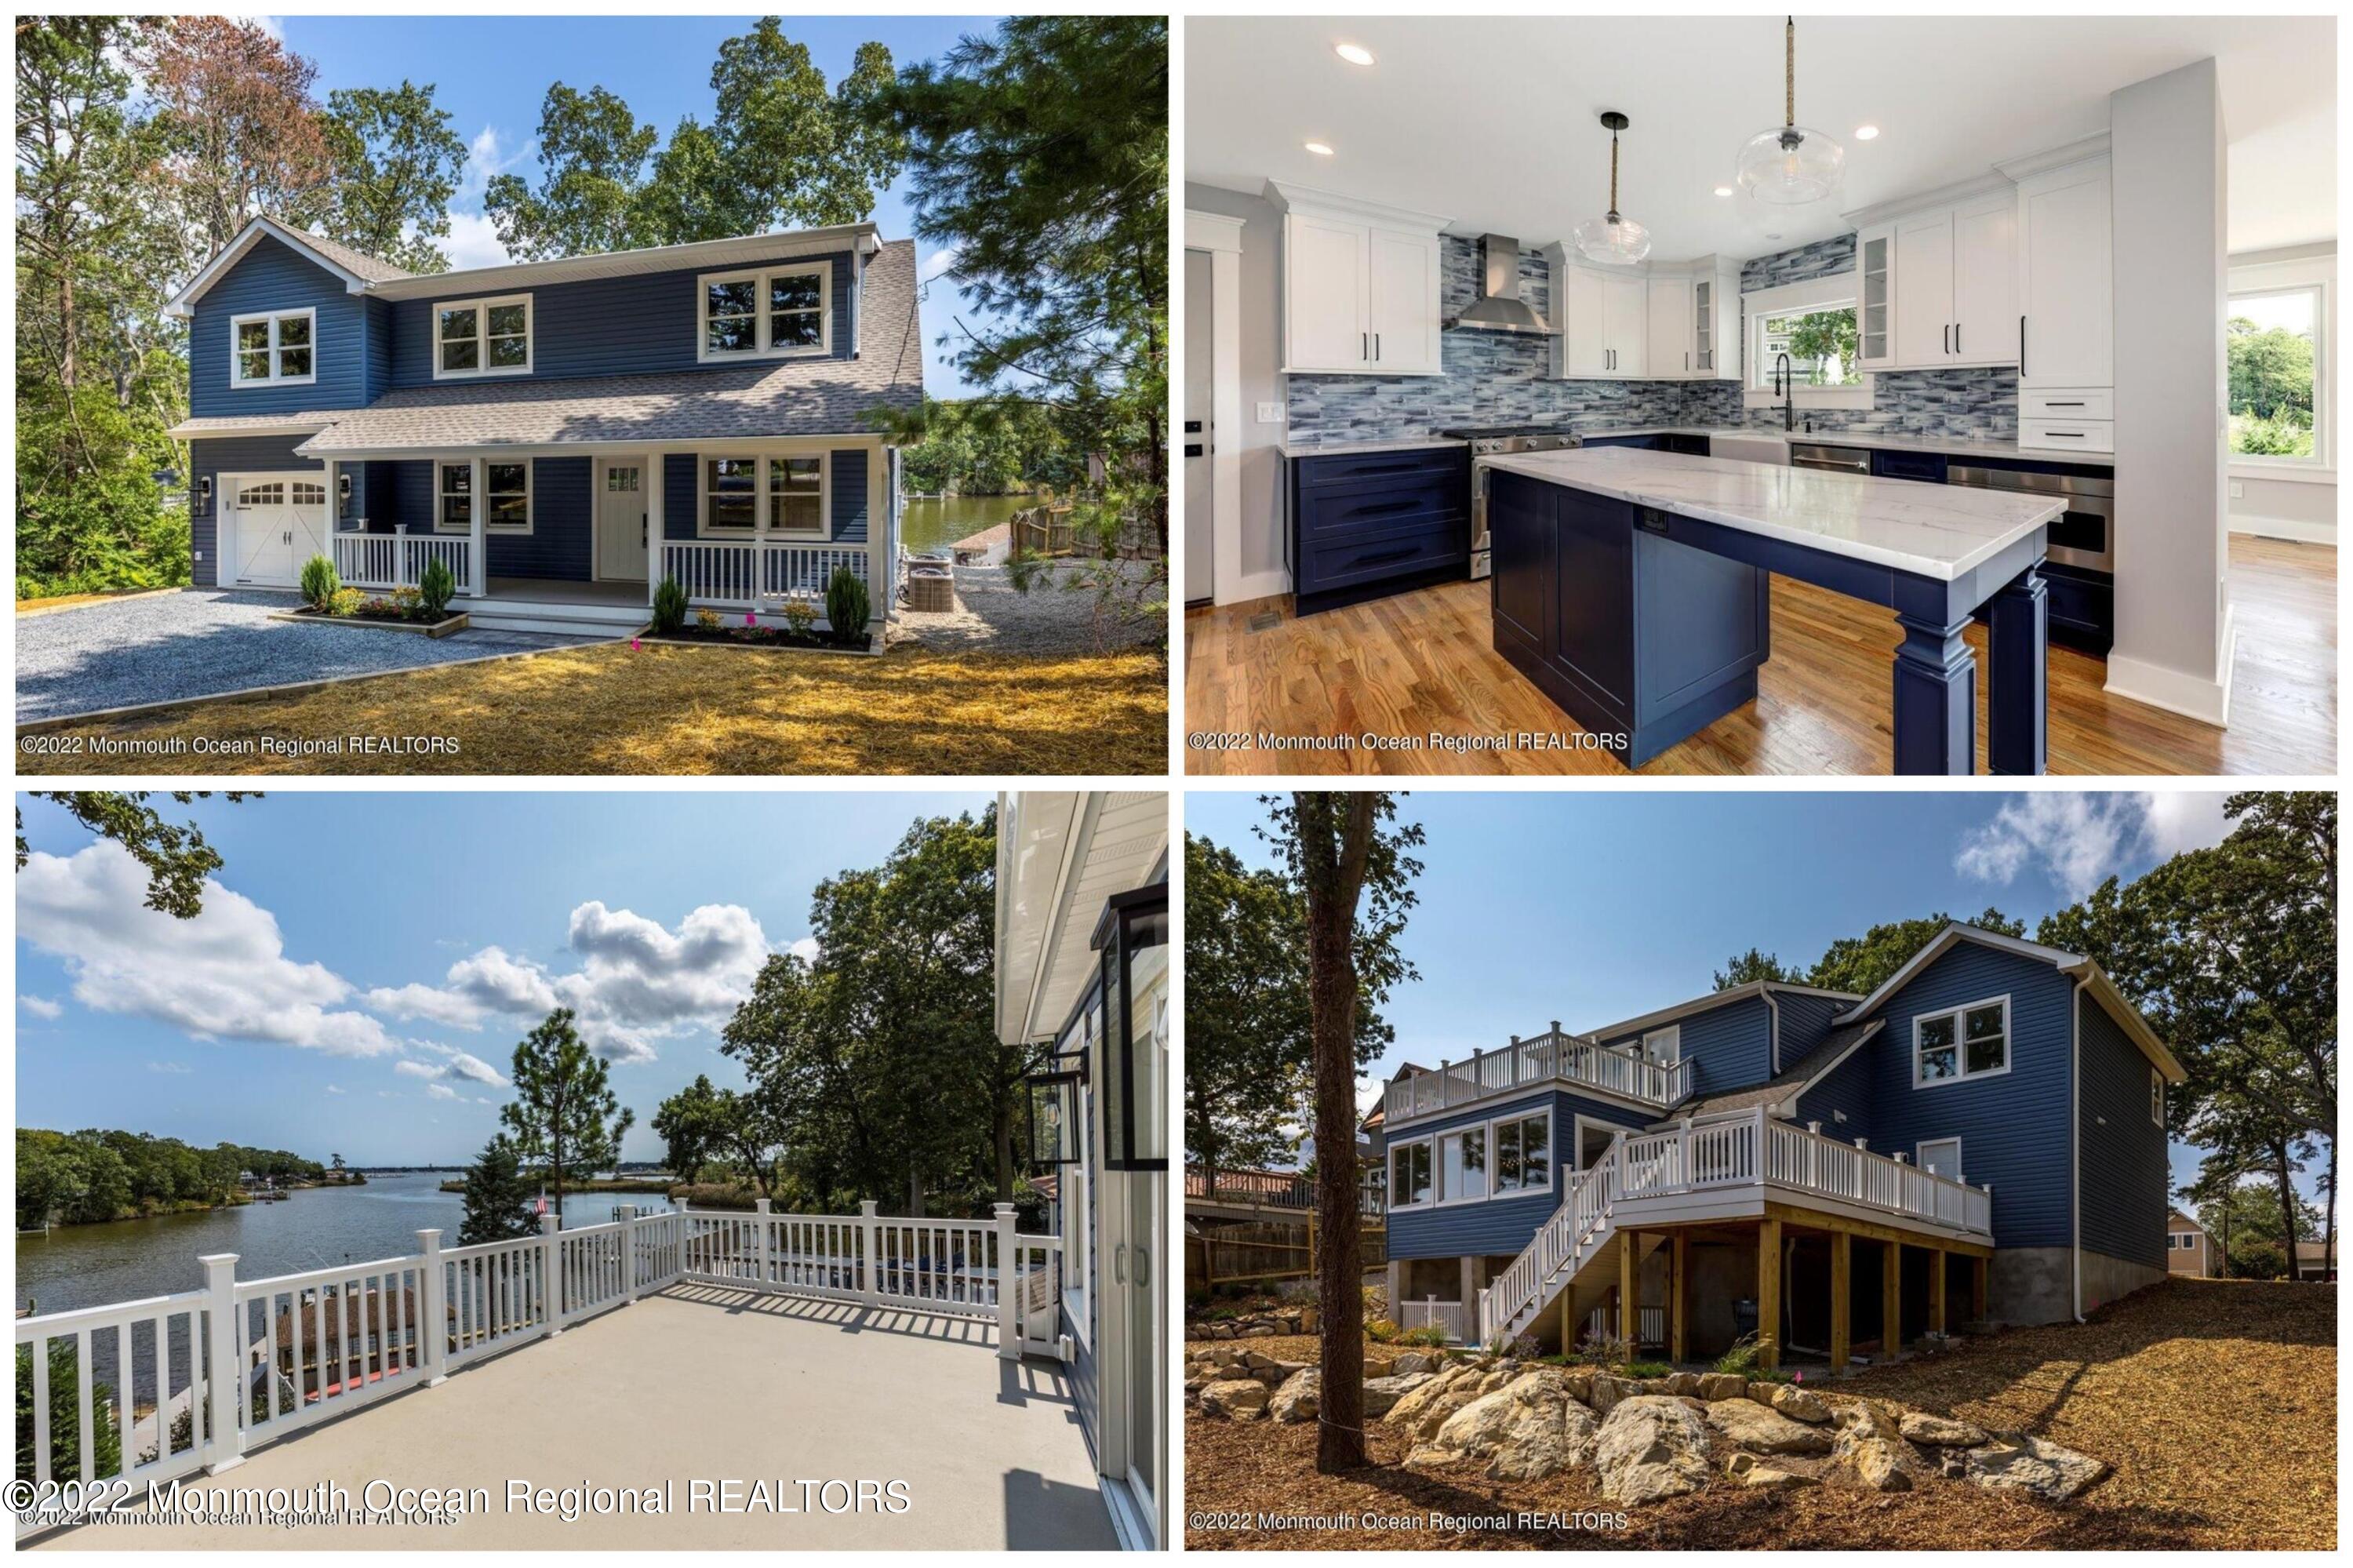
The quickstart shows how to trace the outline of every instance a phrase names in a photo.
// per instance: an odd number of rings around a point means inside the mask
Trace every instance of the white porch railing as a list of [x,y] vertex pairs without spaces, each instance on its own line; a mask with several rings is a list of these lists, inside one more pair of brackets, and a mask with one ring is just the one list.
[[1444,1330],[1449,1340],[1455,1342],[1466,1342],[1472,1310],[1468,1304],[1440,1300],[1433,1297],[1426,1297],[1421,1302],[1407,1301],[1399,1304],[1399,1326],[1404,1329],[1435,1326]]
[[1768,1117],[1763,1107],[1713,1121],[1686,1121],[1659,1132],[1618,1136],[1609,1151],[1586,1172],[1564,1174],[1563,1202],[1514,1261],[1479,1298],[1481,1342],[1524,1329],[1538,1309],[1595,1257],[1621,1224],[1640,1224],[1647,1202],[1698,1192],[1750,1187],[1805,1202],[1830,1200],[1990,1244],[1990,1192]]
[[16,1319],[18,1410],[30,1409],[33,1502],[18,1510],[18,1539],[69,1520],[57,1506],[58,1486],[122,1477],[136,1485],[233,1467],[248,1449],[409,1389],[434,1386],[464,1363],[539,1339],[681,1281],[995,1321],[999,1357],[1060,1353],[1060,1238],[1017,1233],[1013,1207],[1000,1204],[990,1222],[881,1218],[870,1201],[857,1217],[770,1214],[764,1200],[754,1213],[675,1211],[640,1216],[624,1207],[607,1224],[560,1231],[550,1214],[538,1235],[444,1250],[438,1230],[419,1231],[417,1255],[248,1281],[236,1280],[234,1254],[205,1257],[205,1290]]
[[[837,568],[846,567],[870,588],[870,550],[866,545],[811,545],[763,540],[664,540],[661,549],[661,574],[678,581],[692,605],[759,610],[795,598],[807,599],[821,610],[826,588]],[[873,604],[878,615],[884,607],[879,597]]]
[[347,586],[383,589],[418,586],[427,565],[437,558],[448,567],[460,593],[470,592],[470,537],[437,535],[411,535],[405,531],[394,533],[337,533],[332,535],[334,559],[339,577]]
[[1556,1024],[1551,1033],[1524,1040],[1515,1036],[1504,1050],[1475,1053],[1468,1061],[1442,1064],[1439,1071],[1416,1074],[1387,1086],[1385,1119],[1391,1130],[1403,1119],[1431,1114],[1540,1084],[1565,1081],[1601,1090],[1662,1110],[1684,1099],[1688,1089],[1688,1064],[1653,1062],[1635,1053],[1561,1034]]

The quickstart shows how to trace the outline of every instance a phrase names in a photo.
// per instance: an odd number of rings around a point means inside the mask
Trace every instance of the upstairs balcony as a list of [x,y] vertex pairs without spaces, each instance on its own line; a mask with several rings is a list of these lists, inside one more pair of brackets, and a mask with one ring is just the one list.
[[1385,1122],[1392,1133],[1405,1120],[1434,1115],[1533,1087],[1563,1086],[1598,1090],[1661,1112],[1683,1101],[1689,1090],[1689,1064],[1655,1062],[1636,1052],[1606,1046],[1563,1033],[1556,1021],[1547,1033],[1525,1039],[1515,1037],[1504,1050],[1475,1053],[1467,1062],[1443,1063],[1439,1070],[1419,1072],[1387,1086]]

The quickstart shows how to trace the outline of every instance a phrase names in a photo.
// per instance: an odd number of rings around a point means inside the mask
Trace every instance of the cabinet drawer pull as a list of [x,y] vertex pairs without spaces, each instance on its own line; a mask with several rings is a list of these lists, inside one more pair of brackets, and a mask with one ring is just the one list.
[[1355,509],[1357,515],[1366,516],[1393,512],[1417,510],[1424,504],[1420,500],[1403,500],[1385,502],[1365,505]]
[[2044,406],[2048,408],[2081,408],[2086,406],[2084,400],[2046,400]]
[[2086,439],[2086,432],[2074,432],[2052,429],[2041,432],[2045,438],[2077,439]]
[[1372,566],[1398,560],[1409,558],[1421,553],[1418,546],[1407,546],[1384,552],[1355,557],[1355,564],[1360,566]]

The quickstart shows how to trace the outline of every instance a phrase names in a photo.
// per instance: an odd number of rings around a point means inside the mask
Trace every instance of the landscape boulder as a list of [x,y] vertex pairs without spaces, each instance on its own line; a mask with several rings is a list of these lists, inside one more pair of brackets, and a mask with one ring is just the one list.
[[2107,1476],[2111,1467],[2105,1462],[2072,1449],[2027,1436],[1997,1438],[1986,1446],[1966,1450],[1968,1480],[1991,1490],[2023,1490],[2049,1502],[2070,1501]]
[[[1842,1425],[1839,1429],[1832,1450],[1833,1462],[1849,1475],[1855,1484],[1866,1489],[1885,1492],[1911,1490],[1913,1480],[1904,1463],[1905,1452],[1893,1436],[1894,1426],[1868,1406],[1841,1407]],[[1845,1420],[1845,1410],[1851,1408],[1860,1413],[1853,1420]]]
[[1368,1418],[1387,1416],[1403,1399],[1436,1380],[1432,1373],[1417,1373],[1367,1378],[1363,1384],[1364,1414]]
[[1617,1503],[1635,1505],[1691,1493],[1704,1485],[1708,1476],[1708,1439],[1703,1420],[1690,1406],[1672,1397],[1636,1395],[1620,1400],[1612,1407],[1596,1436],[1593,1453],[1603,1497]]
[[1210,1383],[1200,1392],[1201,1406],[1205,1412],[1241,1421],[1254,1420],[1264,1412],[1269,1402],[1269,1393],[1264,1384],[1252,1378],[1229,1380]]
[[1899,1428],[1904,1439],[1924,1446],[1945,1447],[1976,1447],[1987,1443],[1987,1435],[1980,1429],[1968,1423],[1923,1412],[1910,1411],[1900,1416]]
[[1736,1446],[1762,1455],[1827,1454],[1832,1447],[1831,1435],[1816,1426],[1793,1421],[1752,1400],[1742,1398],[1712,1402],[1705,1405],[1707,1422]]
[[1767,1405],[1778,1414],[1793,1420],[1819,1424],[1829,1423],[1832,1417],[1831,1408],[1819,1395],[1794,1384],[1760,1382],[1752,1382],[1748,1386],[1749,1398]]
[[1433,1353],[1419,1351],[1409,1351],[1398,1355],[1390,1369],[1394,1375],[1409,1375],[1418,1372],[1434,1372],[1445,1363],[1442,1357]]
[[1389,1423],[1411,1429],[1417,1428],[1433,1406],[1452,1388],[1472,1374],[1467,1367],[1454,1367],[1440,1372],[1403,1373],[1386,1381],[1394,1383],[1416,1376],[1421,1380],[1418,1386],[1408,1391],[1392,1404],[1384,1416]]
[[1751,1453],[1741,1451],[1732,1455],[1725,1466],[1726,1477],[1739,1486],[1761,1489],[1781,1490],[1816,1485],[1815,1478],[1807,1475],[1767,1465]]
[[1300,1424],[1316,1419],[1320,1407],[1320,1369],[1305,1367],[1292,1373],[1276,1390],[1268,1403],[1268,1413],[1275,1422],[1287,1424]]
[[1477,1398],[1449,1416],[1434,1436],[1416,1446],[1404,1462],[1419,1467],[1484,1459],[1489,1478],[1503,1480],[1540,1479],[1583,1462],[1590,1453],[1599,1421],[1588,1408],[1569,1397],[1558,1372],[1548,1369],[1515,1377],[1509,1385]]
[[1697,1387],[1692,1391],[1695,1396],[1707,1403],[1744,1397],[1747,1391],[1747,1381],[1736,1374],[1712,1372],[1699,1375]]

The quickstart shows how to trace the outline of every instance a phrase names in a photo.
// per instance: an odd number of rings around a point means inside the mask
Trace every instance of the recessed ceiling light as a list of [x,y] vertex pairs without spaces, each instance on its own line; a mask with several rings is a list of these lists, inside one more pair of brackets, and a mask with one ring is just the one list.
[[1370,51],[1361,46],[1350,43],[1343,43],[1335,46],[1335,53],[1345,61],[1362,67],[1369,67],[1375,63],[1375,57]]
[[1321,156],[1334,156],[1334,149],[1328,144],[1315,141],[1308,141],[1303,143],[1305,150]]
[[1714,195],[1719,197],[1728,197],[1734,194],[1733,187],[1726,185],[1719,185],[1714,188]]
[[1870,141],[1875,139],[1880,133],[1879,127],[1870,124],[1865,124],[1855,128],[1854,138],[1858,141]]

